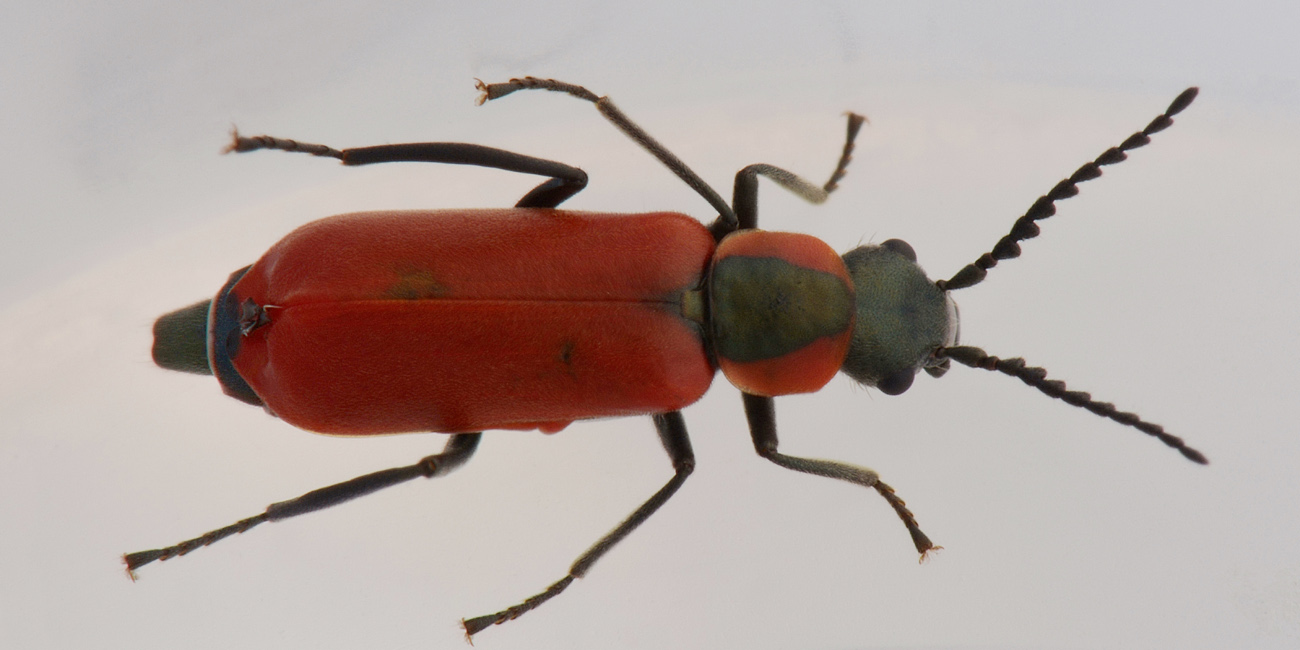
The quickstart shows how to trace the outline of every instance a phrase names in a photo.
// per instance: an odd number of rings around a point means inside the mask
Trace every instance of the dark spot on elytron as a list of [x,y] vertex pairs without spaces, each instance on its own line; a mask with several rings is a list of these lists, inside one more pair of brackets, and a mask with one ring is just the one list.
[[556,358],[562,366],[562,373],[571,379],[577,380],[576,374],[574,366],[574,353],[576,346],[576,342],[572,340],[566,340],[561,344],[559,352]]
[[425,269],[407,268],[397,270],[398,280],[385,291],[384,297],[389,299],[406,300],[427,300],[445,297],[448,292],[448,288],[438,282],[431,271]]

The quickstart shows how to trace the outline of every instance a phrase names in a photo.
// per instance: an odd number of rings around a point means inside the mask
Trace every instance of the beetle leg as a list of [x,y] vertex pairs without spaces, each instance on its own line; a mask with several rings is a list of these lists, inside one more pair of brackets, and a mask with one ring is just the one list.
[[571,566],[566,576],[543,591],[517,605],[496,613],[463,620],[462,624],[469,637],[493,625],[497,625],[516,618],[533,609],[562,592],[574,579],[583,577],[592,566],[607,552],[656,512],[681,486],[694,469],[695,460],[683,418],[679,411],[652,416],[663,445],[673,463],[675,474],[666,484],[620,524],[584,552]]
[[280,520],[330,507],[418,477],[430,478],[444,475],[461,466],[473,455],[481,437],[481,433],[453,434],[441,453],[429,456],[413,465],[379,471],[309,492],[297,498],[272,504],[263,513],[170,547],[126,554],[123,559],[132,578],[135,569],[156,560],[165,560],[186,554],[198,548],[209,545],[233,534],[242,533],[263,522]]
[[425,162],[469,165],[551,177],[524,196],[514,207],[531,207],[554,208],[586,187],[588,176],[583,170],[565,164],[480,145],[461,143],[416,143],[384,145],[338,150],[326,146],[267,136],[243,137],[236,131],[226,152],[246,152],[264,149],[307,153],[315,156],[336,158],[346,165],[353,166],[392,162]]
[[719,214],[718,221],[729,225],[727,232],[735,229],[736,217],[732,209],[719,194],[683,162],[631,120],[616,107],[608,97],[599,96],[583,87],[551,79],[526,77],[513,79],[504,83],[488,84],[478,81],[477,87],[482,93],[478,103],[494,100],[519,90],[535,89],[566,93],[594,104],[600,113],[612,124],[657,159],[708,202]]
[[[867,118],[848,112],[847,134],[840,158],[830,178],[823,186],[819,187],[789,171],[768,164],[754,164],[746,167],[736,174],[733,195],[733,205],[739,230],[757,228],[757,215],[758,175],[765,176],[787,190],[813,204],[821,204],[826,200],[845,174],[852,157],[856,137]],[[720,220],[710,226],[716,238],[720,239],[719,231],[727,226]],[[720,234],[725,235],[730,230],[722,230]]]
[[846,463],[788,456],[777,452],[778,442],[773,398],[743,394],[744,406],[757,454],[782,467],[796,471],[841,480],[874,489],[888,502],[902,520],[909,532],[916,548],[924,561],[928,551],[940,549],[920,529],[913,515],[891,487],[881,481],[875,471]]

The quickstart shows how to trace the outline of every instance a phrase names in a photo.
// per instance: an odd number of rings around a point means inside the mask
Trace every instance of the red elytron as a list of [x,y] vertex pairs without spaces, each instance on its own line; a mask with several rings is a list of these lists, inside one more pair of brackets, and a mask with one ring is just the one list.
[[295,426],[318,432],[349,435],[422,431],[461,433],[495,429],[559,430],[576,419],[676,411],[696,401],[710,386],[714,370],[707,357],[699,325],[680,313],[684,296],[700,286],[714,249],[713,239],[698,221],[672,212],[627,217],[533,209],[351,214],[303,225],[274,246],[230,288],[227,299],[235,308],[248,304],[265,310],[267,322],[235,337],[239,349],[230,356],[236,370],[270,411]]

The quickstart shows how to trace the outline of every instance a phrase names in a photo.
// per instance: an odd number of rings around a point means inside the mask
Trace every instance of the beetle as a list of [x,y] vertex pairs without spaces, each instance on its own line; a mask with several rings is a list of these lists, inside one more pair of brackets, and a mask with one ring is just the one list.
[[947,280],[929,280],[910,245],[899,239],[864,245],[839,256],[824,242],[804,234],[761,231],[757,227],[758,177],[765,177],[813,204],[825,201],[846,172],[864,117],[850,113],[842,153],[829,181],[819,187],[782,168],[756,163],[737,172],[731,205],[606,98],[566,82],[528,77],[490,85],[479,82],[480,104],[522,90],[554,91],[591,102],[605,118],[695,190],[720,215],[708,226],[680,213],[614,214],[572,212],[555,209],[586,186],[586,173],[568,165],[474,144],[416,143],[339,150],[270,136],[244,137],[235,132],[228,151],[278,150],[334,158],[349,166],[401,161],[464,164],[549,177],[508,209],[356,213],[326,218],[293,230],[254,264],[233,273],[215,297],[165,315],[154,324],[153,358],[163,368],[215,375],[226,393],[309,431],[345,435],[431,431],[451,434],[443,450],[412,465],[375,472],[269,506],[263,513],[174,546],[124,555],[129,574],[152,561],[173,558],[255,526],[325,508],[419,477],[442,476],[470,460],[485,429],[560,430],[577,419],[649,414],[675,470],[671,480],[577,559],[563,578],[515,607],[461,621],[468,636],[517,617],[557,595],[669,500],[693,471],[695,461],[681,410],[703,396],[718,369],[739,389],[757,454],[786,469],[842,480],[875,490],[897,512],[922,559],[935,548],[901,498],[869,468],[778,453],[773,397],[820,390],[838,371],[889,396],[906,392],[919,370],[940,378],[952,361],[1016,377],[1049,396],[1149,434],[1198,464],[1207,458],[1161,427],[1046,377],[1046,370],[959,344],[958,312],[949,292],[978,284],[998,261],[1014,258],[1061,201],[1164,129],[1196,98],[1197,88],[1188,88],[1146,127],[1084,165],[1037,200],[994,247]]

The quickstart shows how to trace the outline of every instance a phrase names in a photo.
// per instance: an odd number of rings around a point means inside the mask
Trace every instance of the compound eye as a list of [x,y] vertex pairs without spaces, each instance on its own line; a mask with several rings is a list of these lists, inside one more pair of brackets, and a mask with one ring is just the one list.
[[917,257],[913,248],[906,242],[900,239],[890,239],[882,242],[881,246],[898,254],[908,259],[913,262],[917,262]]
[[903,393],[909,389],[913,382],[915,377],[915,369],[911,368],[907,368],[899,371],[889,376],[882,380],[877,384],[877,388],[882,392],[888,395],[898,395]]

